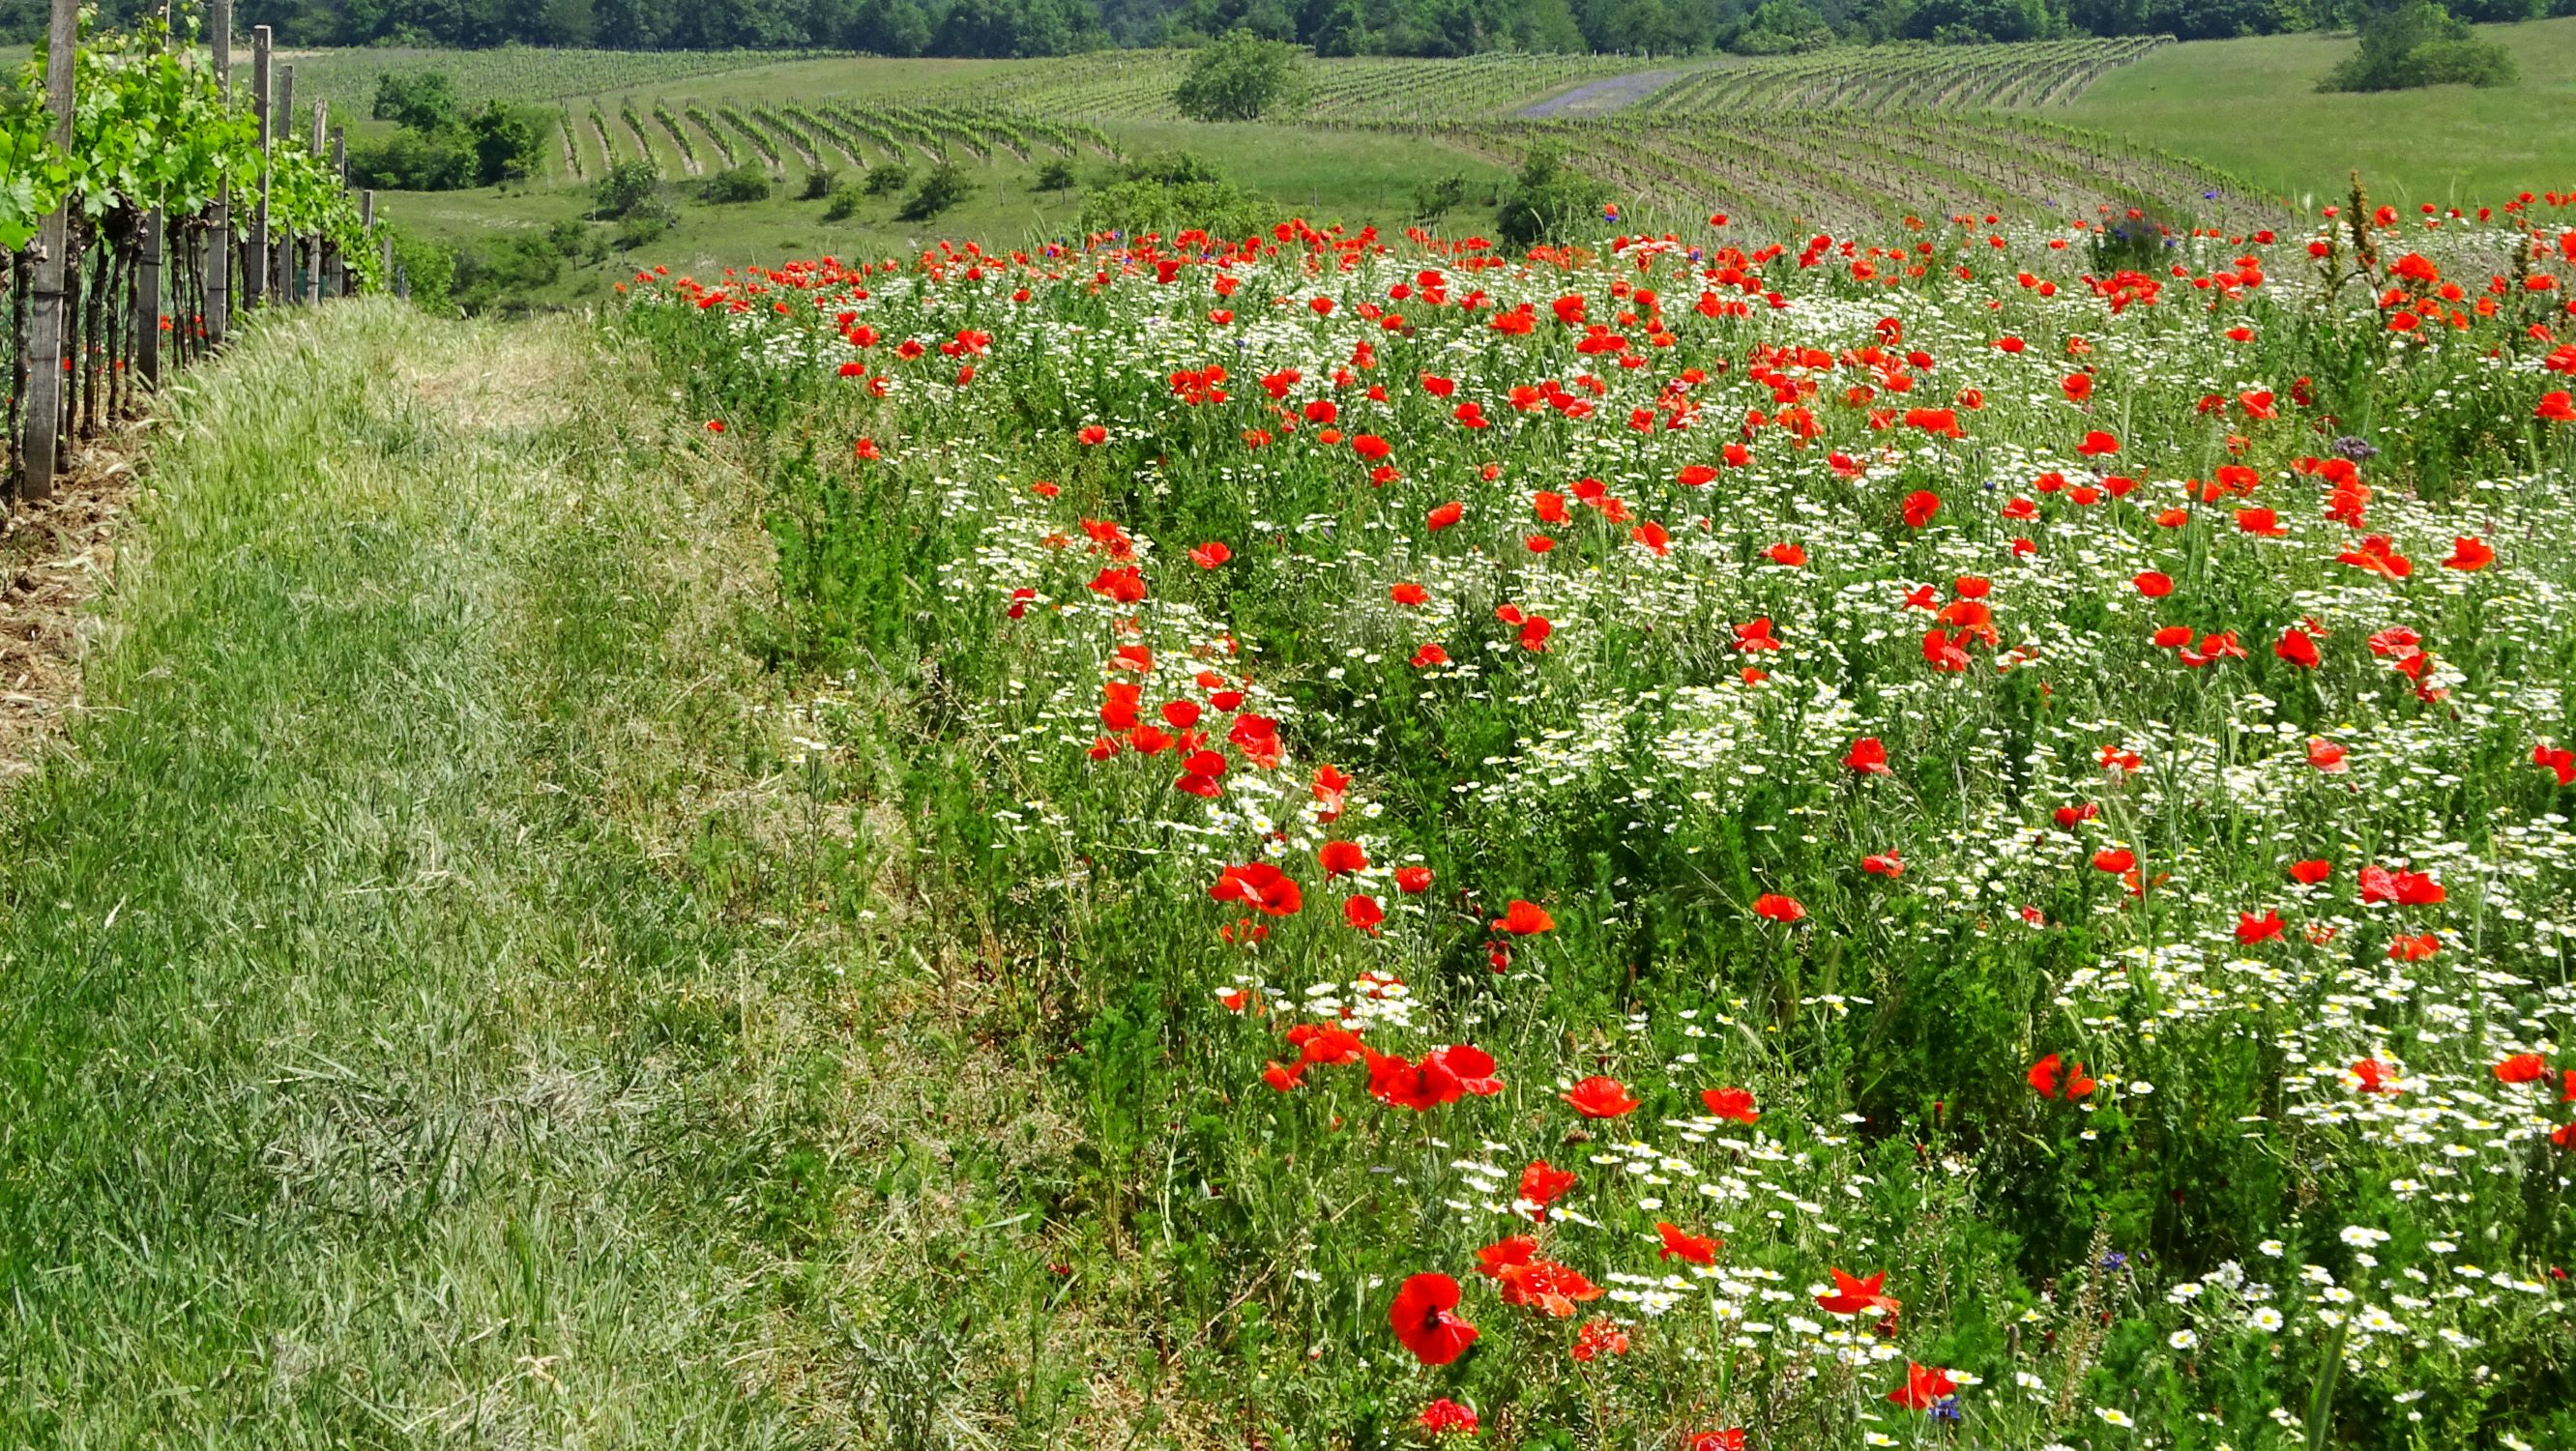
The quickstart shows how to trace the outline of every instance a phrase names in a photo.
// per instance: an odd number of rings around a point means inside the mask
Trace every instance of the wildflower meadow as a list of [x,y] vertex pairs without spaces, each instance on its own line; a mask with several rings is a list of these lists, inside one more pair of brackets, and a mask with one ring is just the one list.
[[1202,1440],[1252,1446],[2304,1448],[2566,1446],[2576,1060],[2564,1049],[2576,915],[2570,463],[2576,459],[2576,198],[2525,195],[2482,210],[2376,206],[2358,189],[2302,221],[2241,233],[1927,216],[1881,239],[1739,237],[1727,224],[1512,255],[1481,241],[1306,228],[755,269],[632,277],[619,328],[668,363],[717,447],[754,461],[776,550],[776,657],[808,672],[796,728],[818,792],[868,804],[843,890],[894,940],[937,919],[1084,1109],[1086,1141],[1049,1216],[1040,1294],[1139,1282],[1160,1364],[1128,1371],[1179,1395]]

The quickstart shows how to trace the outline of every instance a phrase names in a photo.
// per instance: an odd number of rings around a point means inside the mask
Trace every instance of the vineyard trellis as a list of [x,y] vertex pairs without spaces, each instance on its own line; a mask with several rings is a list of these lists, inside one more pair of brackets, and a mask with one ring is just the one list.
[[[253,81],[246,101],[232,86],[231,0],[209,0],[210,47],[201,50],[193,17],[182,31],[166,10],[118,33],[83,36],[79,0],[53,0],[46,41],[22,71],[21,86],[41,103],[0,114],[0,270],[10,297],[8,429],[14,444],[4,501],[45,499],[70,461],[66,446],[135,414],[170,366],[193,362],[224,342],[235,309],[305,302],[396,283],[389,238],[376,231],[372,193],[349,193],[344,138],[317,101],[303,135],[294,124],[290,67],[274,67],[269,27],[253,30]],[[249,226],[235,229],[235,191],[251,202]]]

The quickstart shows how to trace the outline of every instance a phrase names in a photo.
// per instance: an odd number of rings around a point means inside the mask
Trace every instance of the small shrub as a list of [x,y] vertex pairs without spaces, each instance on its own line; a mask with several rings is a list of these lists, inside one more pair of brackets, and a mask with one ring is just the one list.
[[1596,226],[1613,193],[1608,185],[1567,167],[1555,151],[1542,147],[1531,151],[1498,213],[1497,226],[1503,241],[1519,248],[1566,237]]
[[866,194],[872,196],[887,196],[903,191],[911,183],[908,169],[898,163],[871,168],[866,174],[863,187]]
[[1043,164],[1036,175],[1035,189],[1042,192],[1060,192],[1072,190],[1076,184],[1074,168],[1069,160],[1057,157]]
[[814,168],[804,172],[798,199],[810,201],[827,199],[838,185],[839,171],[829,168]]
[[1466,178],[1462,175],[1454,174],[1421,184],[1416,190],[1414,200],[1414,220],[1421,222],[1433,222],[1465,202],[1468,189]]
[[829,198],[822,217],[826,222],[841,222],[849,219],[858,213],[868,193],[858,184],[845,183],[834,189]]
[[546,233],[546,241],[560,255],[568,258],[577,256],[584,252],[591,228],[581,220],[568,218],[556,221],[549,226]]
[[972,186],[962,170],[952,163],[942,162],[925,174],[897,214],[897,219],[904,221],[924,221],[936,218],[960,204],[972,193]]
[[619,251],[631,252],[660,238],[672,225],[665,215],[648,211],[627,216],[617,224],[614,234],[614,244]]
[[762,201],[769,197],[771,185],[768,175],[756,164],[747,162],[710,175],[700,184],[699,193],[701,200],[710,204],[738,204]]
[[657,169],[649,162],[641,159],[628,159],[615,162],[594,186],[594,201],[599,214],[610,219],[625,217],[647,207],[660,198],[661,182]]
[[1193,228],[1221,236],[1245,236],[1267,225],[1269,207],[1224,177],[1203,158],[1187,151],[1153,153],[1128,165],[1117,182],[1086,197],[1079,218],[1084,232],[1156,233],[1167,237]]

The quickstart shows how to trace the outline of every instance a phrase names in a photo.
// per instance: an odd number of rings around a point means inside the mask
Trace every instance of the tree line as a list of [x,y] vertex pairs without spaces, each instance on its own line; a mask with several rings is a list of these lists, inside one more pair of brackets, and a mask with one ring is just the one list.
[[[2386,0],[239,0],[239,25],[270,25],[282,46],[593,46],[622,49],[830,49],[904,57],[1033,57],[1113,47],[1191,44],[1237,29],[1331,54],[1454,56],[1504,49],[1668,55],[1718,49],[1771,54],[1841,43],[1908,39],[1967,43],[2088,35],[2171,34],[2188,39],[2355,26]],[[2576,0],[2447,0],[2449,15],[2473,23],[2576,13]],[[44,0],[0,0],[0,39],[29,40],[43,29]],[[158,0],[98,0],[111,24],[139,15]]]

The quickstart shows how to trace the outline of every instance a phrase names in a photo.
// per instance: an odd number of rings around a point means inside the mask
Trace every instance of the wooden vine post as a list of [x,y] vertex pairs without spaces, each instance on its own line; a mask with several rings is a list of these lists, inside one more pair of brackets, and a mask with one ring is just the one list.
[[[345,267],[338,246],[325,240],[323,295],[330,298],[345,295]],[[330,161],[333,172],[343,192],[347,191],[348,169],[344,128],[332,127],[329,134]],[[317,104],[317,113],[322,109]]]
[[[224,340],[228,322],[231,264],[230,180],[228,176],[220,181],[209,216],[203,280],[203,320],[205,344],[218,347]],[[232,0],[211,0],[210,17],[214,77],[220,98],[229,106],[231,92],[230,79]]]
[[[288,303],[296,300],[292,225],[277,226],[270,239],[271,249],[267,264],[270,274],[270,296],[275,303]],[[272,102],[273,137],[275,151],[284,151],[292,136],[293,120],[293,66],[278,66],[276,90]]]
[[[360,192],[360,236],[362,241],[376,237],[377,233],[375,222],[375,193],[373,189],[365,189]],[[342,272],[345,294],[355,296],[358,286],[358,274],[350,270],[344,265]]]
[[[164,314],[163,269],[167,216],[164,207],[156,204],[143,215],[137,237],[135,292],[132,309],[133,345],[136,371],[147,390],[158,391],[162,373],[161,322]],[[162,23],[166,26],[171,18],[168,0],[155,7]]]
[[[303,238],[303,265],[297,292],[298,302],[313,302],[323,295],[321,286],[326,237],[318,232]],[[312,107],[308,155],[319,161],[325,154],[325,137],[327,122],[327,102],[316,99]]]
[[270,26],[262,25],[253,29],[253,103],[261,162],[257,199],[247,240],[242,292],[244,307],[258,306],[266,296],[270,250],[270,164],[273,144],[272,87],[272,34]]
[[[32,501],[51,497],[62,421],[65,268],[69,246],[69,209],[73,201],[67,194],[43,220],[38,233],[31,291],[29,356],[19,457],[21,496]],[[58,152],[69,153],[74,139],[74,82],[79,0],[52,0],[48,38],[45,106],[51,123],[51,142]]]

